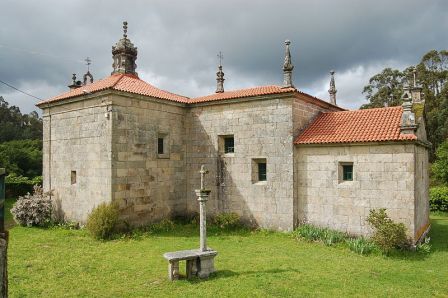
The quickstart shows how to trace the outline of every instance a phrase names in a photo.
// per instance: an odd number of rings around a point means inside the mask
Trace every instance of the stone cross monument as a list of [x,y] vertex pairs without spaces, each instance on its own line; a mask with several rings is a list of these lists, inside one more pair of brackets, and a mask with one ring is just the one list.
[[200,189],[195,190],[195,192],[198,197],[200,212],[200,248],[198,249],[178,251],[166,253],[162,256],[169,261],[168,270],[168,277],[171,281],[179,279],[179,261],[186,261],[186,270],[187,278],[191,278],[193,276],[197,276],[200,278],[208,278],[211,273],[215,272],[214,259],[218,252],[207,247],[206,222],[206,203],[211,192],[212,191],[205,188],[205,176],[208,172],[203,164],[199,172],[201,176]]
[[210,190],[206,190],[204,186],[204,179],[205,175],[209,172],[205,169],[204,165],[202,165],[200,170],[201,180],[201,188],[195,191],[198,198],[200,210],[200,251],[204,252],[208,250],[207,246],[206,223],[206,203],[208,200],[209,195],[211,191]]

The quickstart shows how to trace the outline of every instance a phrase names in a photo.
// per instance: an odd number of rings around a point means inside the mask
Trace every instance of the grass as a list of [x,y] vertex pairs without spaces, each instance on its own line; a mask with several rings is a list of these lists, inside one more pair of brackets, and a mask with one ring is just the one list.
[[253,232],[247,231],[221,232],[215,229],[209,229],[209,246],[219,251],[216,261],[217,273],[207,281],[198,280],[169,282],[167,278],[167,263],[162,256],[163,252],[185,249],[190,249],[198,246],[198,228],[191,225],[176,226],[172,232],[159,232],[151,235],[143,234],[138,237],[102,242],[94,240],[83,230],[25,228],[16,226],[10,229],[9,258],[9,285],[10,297],[173,297],[223,297],[310,296],[363,296],[424,297],[431,296],[446,297],[448,292],[448,214],[432,215],[432,226],[431,237],[432,249],[430,254],[404,253],[387,257],[377,254],[362,256],[350,251],[345,247],[333,246],[297,240],[289,234],[264,231]]

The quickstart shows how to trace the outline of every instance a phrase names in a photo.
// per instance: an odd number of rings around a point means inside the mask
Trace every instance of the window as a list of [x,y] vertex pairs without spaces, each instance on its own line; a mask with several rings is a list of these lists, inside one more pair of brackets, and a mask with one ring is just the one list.
[[267,162],[265,158],[254,158],[256,159],[252,159],[252,183],[265,182],[267,181]]
[[157,153],[157,157],[165,159],[170,158],[170,148],[169,143],[170,145],[169,139],[169,135],[166,133],[159,133],[157,137],[156,145]]
[[353,179],[353,165],[343,165],[343,180],[346,181],[352,181]]
[[232,157],[235,151],[234,139],[234,135],[218,135],[218,151],[220,155],[228,157]]
[[71,171],[71,184],[73,184],[71,185],[76,184],[77,176],[77,175],[76,171]]
[[159,137],[158,140],[158,154],[164,154],[164,138]]
[[353,181],[354,174],[353,169],[353,163],[351,162],[343,162],[339,163],[339,181],[340,183],[346,181]]
[[234,138],[233,136],[229,136],[224,138],[224,153],[234,153]]
[[258,164],[258,181],[266,181],[266,163],[261,162],[259,163]]

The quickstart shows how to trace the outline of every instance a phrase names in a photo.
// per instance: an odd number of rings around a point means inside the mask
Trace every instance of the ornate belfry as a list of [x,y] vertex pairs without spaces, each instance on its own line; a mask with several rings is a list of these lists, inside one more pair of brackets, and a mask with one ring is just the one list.
[[125,74],[131,74],[137,76],[136,68],[137,66],[135,62],[137,58],[137,48],[133,44],[127,37],[127,24],[128,24],[125,20],[123,23],[123,37],[117,42],[115,46],[112,46],[113,64],[113,70],[112,74],[120,73]]

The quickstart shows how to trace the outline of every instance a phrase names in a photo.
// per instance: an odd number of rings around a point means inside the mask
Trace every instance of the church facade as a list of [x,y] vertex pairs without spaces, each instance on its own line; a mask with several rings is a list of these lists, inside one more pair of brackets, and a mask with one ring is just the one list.
[[271,85],[224,92],[224,75],[221,64],[218,69],[216,92],[202,97],[190,98],[161,90],[139,79],[136,70],[137,49],[128,38],[126,23],[124,35],[113,48],[113,72],[109,77],[93,82],[73,82],[68,92],[38,103],[43,112],[44,126],[44,189],[53,191],[53,198],[65,219],[84,222],[92,209],[102,202],[118,202],[122,219],[133,225],[143,225],[169,217],[197,212],[198,206],[194,192],[199,186],[199,169],[203,164],[210,172],[205,183],[212,193],[207,207],[209,213],[235,212],[251,224],[278,230],[291,230],[303,221],[359,235],[367,235],[371,232],[365,220],[372,208],[386,208],[392,219],[405,223],[410,237],[416,242],[429,228],[428,181],[428,147],[423,120],[421,90],[416,84],[405,91],[404,106],[354,111],[348,111],[336,105],[336,91],[332,72],[330,87],[330,103],[297,90],[292,83],[293,67],[289,50],[290,42],[286,42],[282,86]]

